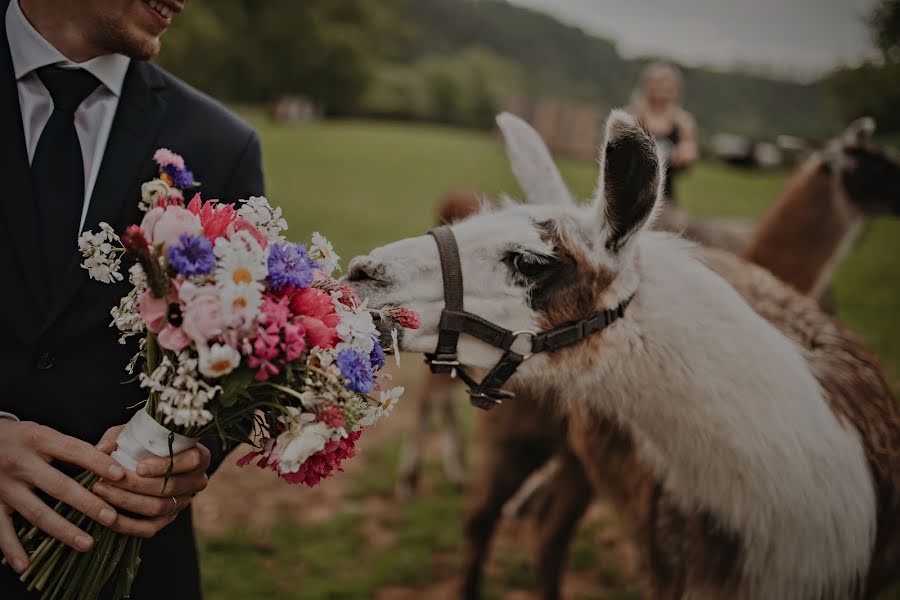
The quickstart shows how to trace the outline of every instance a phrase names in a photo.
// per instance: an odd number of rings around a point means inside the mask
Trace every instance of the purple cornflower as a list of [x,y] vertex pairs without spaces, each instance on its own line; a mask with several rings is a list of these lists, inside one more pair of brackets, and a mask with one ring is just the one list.
[[298,288],[308,288],[312,283],[315,272],[320,267],[317,263],[308,257],[306,246],[302,244],[293,244],[286,242],[280,242],[269,245],[268,270],[268,280],[274,288],[281,288],[289,285]]
[[367,393],[372,389],[373,383],[373,377],[372,368],[369,360],[358,351],[350,347],[339,352],[336,362],[342,374],[348,381],[347,388],[358,393]]
[[196,184],[192,172],[184,168],[180,168],[177,166],[172,164],[168,164],[161,169],[171,177],[175,187],[184,190],[194,186]]
[[186,277],[209,274],[215,267],[216,261],[211,243],[206,237],[200,236],[180,235],[178,244],[168,247],[167,256],[169,264],[180,274]]
[[379,339],[377,336],[374,340],[373,348],[370,354],[369,359],[373,370],[376,371],[382,368],[385,364],[385,354],[379,343]]

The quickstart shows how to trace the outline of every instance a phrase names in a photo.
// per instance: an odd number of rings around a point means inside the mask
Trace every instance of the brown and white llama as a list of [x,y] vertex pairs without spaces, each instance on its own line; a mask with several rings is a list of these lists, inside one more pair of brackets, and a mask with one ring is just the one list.
[[[841,598],[864,595],[872,573],[895,568],[881,546],[897,537],[881,507],[897,505],[896,481],[878,476],[900,449],[895,405],[890,397],[854,394],[855,390],[823,386],[798,344],[759,315],[728,283],[699,260],[693,248],[673,235],[646,230],[658,203],[663,172],[651,136],[625,113],[615,111],[608,122],[596,204],[576,207],[568,198],[546,197],[543,205],[509,206],[452,225],[459,247],[466,309],[510,330],[544,331],[601,310],[628,305],[623,318],[575,346],[530,357],[515,376],[516,385],[555,400],[576,429],[576,448],[593,448],[591,418],[618,423],[633,441],[634,453],[654,482],[651,498],[628,498],[632,503],[648,502],[649,511],[635,510],[647,532],[647,554],[666,550],[678,559],[650,571],[658,595],[666,597]],[[423,327],[400,338],[401,350],[432,353],[438,338],[438,319],[444,304],[440,259],[433,239],[423,236],[391,243],[351,262],[348,280],[372,305],[401,304],[421,312]],[[468,367],[489,368],[498,360],[498,350],[466,335],[459,340],[459,360]],[[603,473],[603,456],[579,455],[589,473]],[[872,414],[892,417],[886,435],[876,437]],[[804,311],[821,314],[808,302]],[[871,358],[861,349],[862,363]]]
[[[464,597],[477,598],[490,538],[504,505],[519,504],[527,496],[536,531],[536,559],[537,579],[542,599],[558,598],[561,576],[571,535],[594,495],[578,458],[566,444],[566,420],[528,389],[520,389],[517,405],[502,407],[482,415],[484,461],[471,490],[465,522]],[[900,214],[900,162],[870,142],[873,124],[869,118],[852,122],[843,135],[828,143],[823,152],[814,152],[794,175],[765,218],[761,222],[753,244],[747,249],[759,264],[780,274],[789,285],[807,292],[813,291],[804,281],[824,282],[860,229],[843,215],[871,217]],[[527,197],[546,197],[548,184],[557,187],[551,194],[560,197],[571,197],[558,174],[549,179],[544,174],[557,169],[539,135],[521,121],[507,120],[502,128],[514,170]],[[719,221],[702,220],[684,232],[711,246],[721,240]],[[754,250],[765,238],[772,242],[768,252],[759,253]],[[617,496],[615,481],[611,479],[601,489]],[[815,231],[818,223],[849,223],[844,227],[831,226]],[[822,247],[832,249],[832,255],[820,251]]]

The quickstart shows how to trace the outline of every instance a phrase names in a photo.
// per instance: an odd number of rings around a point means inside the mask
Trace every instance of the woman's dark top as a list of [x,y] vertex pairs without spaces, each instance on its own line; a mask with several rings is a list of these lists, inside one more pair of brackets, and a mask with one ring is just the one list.
[[673,182],[675,178],[683,169],[679,167],[675,167],[669,166],[669,158],[673,150],[678,144],[680,140],[679,130],[677,123],[673,123],[672,129],[668,134],[656,136],[656,142],[667,164],[667,174],[665,179],[663,192],[666,200],[673,203],[675,202],[675,198]]

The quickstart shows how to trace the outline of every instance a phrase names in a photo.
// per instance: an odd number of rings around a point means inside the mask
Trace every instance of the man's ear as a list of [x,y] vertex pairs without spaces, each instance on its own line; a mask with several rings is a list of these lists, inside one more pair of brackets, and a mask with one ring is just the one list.
[[629,242],[632,237],[651,220],[661,195],[664,174],[661,160],[652,134],[632,116],[621,110],[613,110],[608,118],[605,131],[605,138],[600,155],[600,174],[597,195],[597,204],[602,227],[606,233],[606,248],[617,251]]
[[525,195],[526,201],[531,204],[552,204],[564,206],[574,203],[571,193],[564,182],[552,157],[539,133],[526,122],[517,116],[504,112],[497,116],[496,121],[505,141],[507,153],[515,177]]

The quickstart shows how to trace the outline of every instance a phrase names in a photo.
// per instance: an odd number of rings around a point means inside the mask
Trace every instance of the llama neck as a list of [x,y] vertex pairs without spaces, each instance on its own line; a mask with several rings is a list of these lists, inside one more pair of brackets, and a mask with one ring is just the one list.
[[783,193],[765,216],[744,252],[744,258],[765,268],[806,296],[821,292],[828,283],[835,267],[852,246],[859,229],[860,220],[842,194],[836,189],[837,183],[822,167],[822,157],[817,154],[809,159],[789,181]]
[[861,577],[868,567],[875,528],[874,490],[858,433],[840,424],[798,349],[743,301],[731,287],[664,236],[653,234],[641,246],[640,287],[621,326],[607,331],[591,357],[571,361],[575,370],[557,375],[576,382],[576,401],[588,403],[626,425],[632,431],[640,454],[672,495],[688,509],[707,509],[728,529],[746,540],[745,574],[760,587],[757,597],[777,597],[766,591],[792,589],[798,592],[788,597],[813,597],[812,589]]

